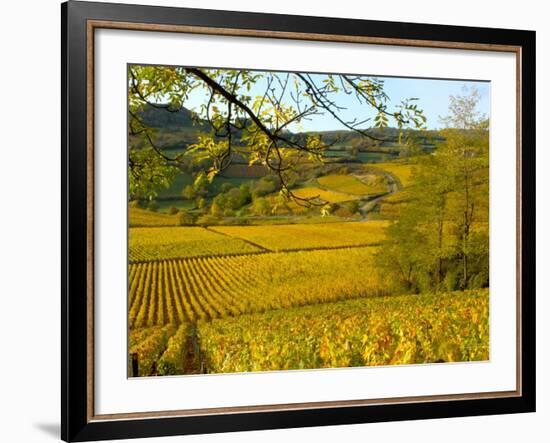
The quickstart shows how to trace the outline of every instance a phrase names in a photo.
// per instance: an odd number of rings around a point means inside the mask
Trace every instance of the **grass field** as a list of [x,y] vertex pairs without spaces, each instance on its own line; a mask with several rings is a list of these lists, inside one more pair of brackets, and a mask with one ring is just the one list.
[[359,161],[367,163],[387,161],[392,159],[396,157],[391,154],[387,153],[371,152],[359,152],[356,157]]
[[236,254],[255,252],[260,249],[238,238],[231,238],[201,227],[152,227],[148,228],[129,228],[129,262],[155,260],[185,257]]
[[378,244],[384,237],[384,230],[389,224],[385,221],[369,221],[365,222],[348,222],[321,224],[303,224],[260,226],[220,226],[212,227],[211,230],[222,233],[231,237],[244,239],[270,251],[282,251],[302,249],[325,248]]
[[412,177],[414,170],[417,166],[413,163],[405,163],[395,161],[397,162],[391,162],[377,163],[374,167],[380,170],[386,171],[396,177],[400,182],[403,187],[409,186],[412,182]]
[[382,193],[387,191],[387,185],[376,180],[376,176],[373,175],[369,176],[365,176],[363,180],[361,180],[351,175],[327,175],[318,178],[317,180],[321,186],[343,193],[351,194],[359,196],[363,196]]
[[360,198],[357,196],[351,195],[344,193],[327,190],[312,186],[301,188],[291,190],[297,197],[302,198],[317,198],[325,201],[331,203],[336,203],[353,200]]
[[209,319],[332,301],[384,294],[385,290],[373,269],[373,256],[376,248],[363,247],[350,249],[305,251],[224,257],[207,257],[132,264],[129,268],[129,320],[131,328],[138,328],[160,326],[171,323],[195,322],[200,319]]

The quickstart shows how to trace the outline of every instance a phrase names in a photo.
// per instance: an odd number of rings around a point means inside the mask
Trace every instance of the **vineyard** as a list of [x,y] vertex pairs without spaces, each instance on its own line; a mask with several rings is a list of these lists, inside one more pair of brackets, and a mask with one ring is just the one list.
[[[128,286],[128,376],[145,376],[301,369],[487,360],[489,356],[489,298],[487,289],[419,295],[392,295],[389,280],[376,269],[377,258],[391,221],[397,219],[410,199],[413,163],[378,163],[359,176],[333,174],[317,178],[318,186],[310,185],[293,190],[300,197],[319,197],[333,203],[354,200],[387,193],[378,204],[378,213],[368,220],[308,222],[307,217],[301,223],[247,225],[177,226],[177,216],[130,207]],[[399,192],[391,191],[380,169],[399,180]],[[286,206],[293,207],[292,215],[308,213],[294,202],[277,210],[283,215]],[[486,221],[472,224],[472,233],[487,229]],[[445,226],[446,242],[455,235],[450,226]]]
[[390,163],[378,163],[371,167],[374,169],[386,172],[392,175],[397,178],[403,187],[407,187],[411,185],[414,171],[418,167],[413,163],[388,162]]
[[198,334],[207,365],[212,372],[233,372],[361,366],[436,362],[471,361],[488,360],[489,354],[488,290],[472,293],[458,293],[417,296],[405,296],[355,300],[351,301],[241,317],[225,320],[216,320],[209,323],[199,323]]
[[201,227],[152,227],[148,228],[129,228],[129,262],[187,257],[202,256],[219,254],[223,255],[256,252],[260,249],[238,238],[230,238]]
[[332,303],[327,303],[208,321],[198,321],[194,336],[188,322],[178,326],[172,324],[133,331],[130,336],[130,353],[140,357],[139,375],[165,375],[186,373],[211,372],[215,373],[320,368],[463,361],[480,361],[489,359],[489,304],[488,289],[442,294],[363,298]]
[[[346,249],[304,251],[223,257],[202,257],[131,264],[129,270],[129,328],[141,328],[196,321],[312,304],[384,294],[385,290],[373,269],[373,256],[376,248],[352,248]],[[359,274],[356,269],[363,269]]]
[[163,213],[159,213],[148,211],[144,209],[130,207],[128,212],[129,224],[130,227],[171,226],[178,226],[178,220],[176,216]]
[[377,245],[384,239],[384,230],[388,225],[388,221],[370,221],[368,222],[350,222],[315,224],[302,224],[267,226],[227,226],[211,227],[213,231],[225,234],[234,238],[240,238],[272,251],[285,251],[303,249],[347,247],[356,246]]

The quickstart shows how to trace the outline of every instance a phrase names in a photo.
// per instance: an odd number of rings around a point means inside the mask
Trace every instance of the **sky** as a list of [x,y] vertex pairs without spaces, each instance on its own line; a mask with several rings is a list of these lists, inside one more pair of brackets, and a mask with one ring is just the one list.
[[[452,80],[409,78],[375,76],[384,81],[384,90],[389,97],[388,107],[389,111],[402,100],[413,97],[418,98],[417,104],[427,118],[426,129],[437,129],[441,127],[440,117],[448,115],[449,99],[450,95],[464,95],[463,88],[475,86],[481,96],[477,106],[477,111],[490,117],[490,83],[482,81]],[[376,112],[367,105],[358,103],[355,97],[342,93],[337,96],[338,103],[346,108],[339,114],[343,119],[348,121],[357,118],[357,122],[368,118],[372,119],[360,127],[365,129],[374,125],[373,120]],[[294,125],[288,128],[294,132],[323,131],[347,129],[331,115],[325,112],[325,114],[312,117],[310,121],[302,121],[300,128]],[[206,91],[200,90],[193,93],[183,105],[189,109],[196,110],[200,104],[204,104],[207,99]],[[266,84],[261,81],[252,88],[249,95],[262,95]],[[321,74],[311,75],[319,85],[325,77]]]

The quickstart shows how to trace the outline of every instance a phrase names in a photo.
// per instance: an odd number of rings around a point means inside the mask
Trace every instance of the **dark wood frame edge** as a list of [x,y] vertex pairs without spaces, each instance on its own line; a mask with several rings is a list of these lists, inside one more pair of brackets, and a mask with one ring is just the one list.
[[[62,4],[62,361],[62,439],[74,441],[262,429],[321,425],[535,411],[534,351],[534,212],[534,118],[522,119],[522,109],[534,110],[534,54],[535,38],[533,32],[335,19],[127,5],[70,2]],[[467,49],[515,52],[517,56],[518,186],[517,192],[518,222],[518,295],[518,390],[506,392],[356,401],[336,401],[317,403],[120,414],[98,416],[93,414],[93,336],[93,194],[93,43],[94,28],[108,28],[300,39]],[[466,42],[453,40],[458,31]],[[69,299],[70,292],[83,295]],[[308,33],[299,32],[303,27],[310,28]],[[318,32],[311,32],[312,21]],[[527,150],[520,149],[524,145],[533,147]],[[332,31],[319,33],[319,29]]]

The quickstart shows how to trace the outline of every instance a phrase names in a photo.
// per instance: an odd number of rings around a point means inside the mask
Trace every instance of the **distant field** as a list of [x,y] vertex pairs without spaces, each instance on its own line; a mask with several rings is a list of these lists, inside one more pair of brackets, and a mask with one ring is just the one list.
[[401,212],[403,207],[410,198],[406,190],[404,190],[393,194],[383,199],[380,203],[380,208],[379,215],[384,218],[393,219],[398,218]]
[[371,152],[359,152],[356,157],[362,162],[378,162],[387,160],[391,160],[391,159],[396,157],[391,154],[387,153]]
[[164,213],[154,212],[143,209],[130,207],[128,211],[129,223],[129,227],[138,227],[161,226],[177,226],[178,222],[178,218],[177,215],[171,215]]
[[297,197],[304,198],[313,198],[317,197],[322,200],[326,201],[330,203],[337,203],[356,199],[360,198],[358,196],[354,196],[343,193],[326,190],[311,186],[302,188],[294,189],[292,191]]
[[345,246],[370,245],[377,244],[384,238],[384,230],[389,223],[385,221],[369,221],[365,222],[350,222],[319,224],[305,224],[258,226],[215,226],[210,229],[235,238],[241,238],[272,251],[280,251],[301,249],[322,248]]
[[380,295],[385,293],[377,274],[373,269],[373,258],[376,248],[361,247],[342,250],[322,250],[259,254],[224,257],[210,257],[131,264],[129,268],[129,319],[131,328],[149,327],[223,317],[310,304],[360,297]]
[[197,330],[203,356],[209,372],[213,373],[364,366],[466,361],[484,361],[489,359],[489,304],[488,289],[474,291],[429,295],[410,295],[390,297],[361,298],[354,300],[270,312],[204,322],[199,322]]
[[384,163],[378,163],[374,166],[378,169],[381,169],[388,172],[398,178],[404,188],[408,186],[412,183],[412,177],[413,171],[417,166],[414,164],[395,162],[388,162]]
[[148,228],[129,228],[129,258],[130,262],[211,255],[237,254],[255,252],[260,249],[237,238],[229,238],[201,227],[152,227]]
[[181,197],[181,193],[184,187],[193,183],[193,177],[189,174],[184,173],[180,171],[176,176],[170,187],[162,190],[159,192],[159,196],[165,198],[174,198]]
[[374,174],[370,176],[365,176],[364,182],[351,175],[328,175],[320,177],[317,180],[321,186],[340,192],[361,196],[382,193],[387,191],[387,187],[384,183],[376,182]]

